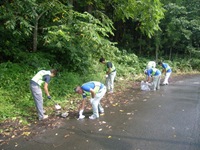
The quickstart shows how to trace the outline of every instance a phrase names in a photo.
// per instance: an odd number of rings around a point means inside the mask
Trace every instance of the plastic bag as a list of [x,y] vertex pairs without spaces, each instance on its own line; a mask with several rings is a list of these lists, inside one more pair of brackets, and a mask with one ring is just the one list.
[[141,81],[141,90],[144,91],[150,91],[150,86],[149,88],[150,84],[151,83],[147,83],[143,81]]

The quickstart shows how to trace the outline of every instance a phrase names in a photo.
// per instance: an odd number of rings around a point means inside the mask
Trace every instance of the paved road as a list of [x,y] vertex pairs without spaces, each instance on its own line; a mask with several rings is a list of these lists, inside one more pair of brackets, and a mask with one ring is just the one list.
[[199,105],[200,97],[200,75],[183,81],[178,81],[168,86],[161,87],[160,91],[152,92],[147,92],[130,89],[129,94],[126,94],[126,96],[128,103],[121,105],[113,104],[114,106],[106,109],[106,115],[101,117],[99,120],[91,120],[87,119],[79,121],[75,119],[66,120],[62,127],[38,135],[27,141],[22,138],[13,141],[8,145],[1,146],[1,150],[78,150],[200,150],[200,103]]

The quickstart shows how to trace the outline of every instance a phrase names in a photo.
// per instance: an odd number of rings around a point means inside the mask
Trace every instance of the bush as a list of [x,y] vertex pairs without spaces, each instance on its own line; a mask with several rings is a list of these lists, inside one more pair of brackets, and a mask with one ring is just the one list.
[[200,59],[196,59],[198,58],[194,59],[196,58],[192,59],[191,58],[190,62],[192,69],[195,70],[200,71]]
[[[42,57],[47,55],[33,53],[35,54],[30,54],[32,58],[28,61],[28,56],[23,56],[23,58],[27,58],[22,61],[24,63],[18,63],[6,62],[0,64],[0,104],[0,122],[8,118],[17,117],[24,119],[28,117],[29,119],[33,117],[34,113],[36,117],[36,111],[34,102],[29,88],[29,84],[30,80],[41,68],[46,70],[50,69],[50,59]],[[75,94],[73,89],[78,85],[81,85],[86,82],[95,80],[105,83],[105,77],[104,66],[98,62],[98,58],[94,58],[87,61],[90,62],[90,67],[86,70],[80,74],[80,73],[71,72],[69,71],[59,64],[53,64],[55,68],[59,68],[60,72],[59,72],[57,77],[53,78],[52,79],[49,85],[49,91],[53,99],[60,103],[68,109],[77,109],[77,99],[80,95]],[[151,60],[144,58],[138,58],[136,55],[127,53],[126,51],[121,52],[116,50],[117,53],[113,60],[109,60],[115,64],[117,71],[117,76],[116,81],[119,77],[121,78],[139,80],[144,75],[143,70],[146,68],[147,62]],[[193,69],[200,69],[199,64],[200,60],[196,59],[189,60],[183,59],[179,59],[172,61],[164,60],[164,62],[168,63],[172,68],[173,72],[187,72]],[[52,106],[52,101],[47,101],[45,94],[44,95],[44,105],[49,108],[53,107]]]
[[29,87],[30,75],[30,69],[28,66],[24,65],[14,64],[10,62],[6,62],[8,63],[4,63],[0,64],[0,73],[1,71],[0,78],[0,83],[1,81],[0,89],[2,90],[0,90],[2,97],[0,97],[1,101],[1,106],[4,106],[5,109],[1,109],[2,112],[1,115],[4,118],[13,115],[13,116],[26,114],[26,109],[23,108],[30,107],[30,106],[32,103],[30,103]]

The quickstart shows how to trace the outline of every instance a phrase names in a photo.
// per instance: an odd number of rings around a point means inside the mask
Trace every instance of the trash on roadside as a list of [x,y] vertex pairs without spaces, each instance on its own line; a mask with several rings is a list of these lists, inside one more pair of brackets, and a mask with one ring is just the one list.
[[144,91],[150,91],[150,89],[151,83],[146,83],[148,82],[141,81],[141,90]]
[[67,112],[65,112],[61,114],[61,117],[65,118],[70,114]]

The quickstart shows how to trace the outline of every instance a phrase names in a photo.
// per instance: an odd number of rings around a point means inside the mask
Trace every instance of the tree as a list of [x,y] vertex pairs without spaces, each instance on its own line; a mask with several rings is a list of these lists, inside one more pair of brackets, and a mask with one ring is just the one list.
[[[185,51],[182,47],[181,49],[181,44],[187,45],[190,40],[190,38],[192,34],[191,30],[188,29],[190,22],[186,17],[188,12],[184,6],[179,6],[173,3],[168,3],[170,4],[165,5],[166,10],[167,10],[165,14],[166,15],[165,20],[163,20],[161,27],[163,30],[163,38],[162,36],[164,42],[161,44],[165,45],[163,46],[165,49],[165,54],[167,54],[169,55],[169,59],[171,59],[172,53],[177,54],[184,54],[185,52]],[[169,49],[170,51],[171,52],[167,53]],[[173,50],[177,49],[176,50],[176,51]]]
[[[50,1],[46,0],[42,1],[38,0],[28,0],[26,1],[17,0],[13,1],[9,1],[5,2],[1,5],[0,9],[2,13],[1,19],[3,19],[5,27],[9,30],[12,31],[13,35],[17,34],[21,36],[33,36],[33,45],[32,49],[34,52],[37,51],[38,39],[38,29],[39,27],[41,31],[45,26],[51,25],[52,24],[53,16],[57,13],[58,13],[64,9],[68,10],[66,9],[68,8],[57,0]],[[43,21],[39,26],[39,21],[40,21],[43,16]],[[45,18],[44,17],[48,15],[48,16],[49,17]]]

